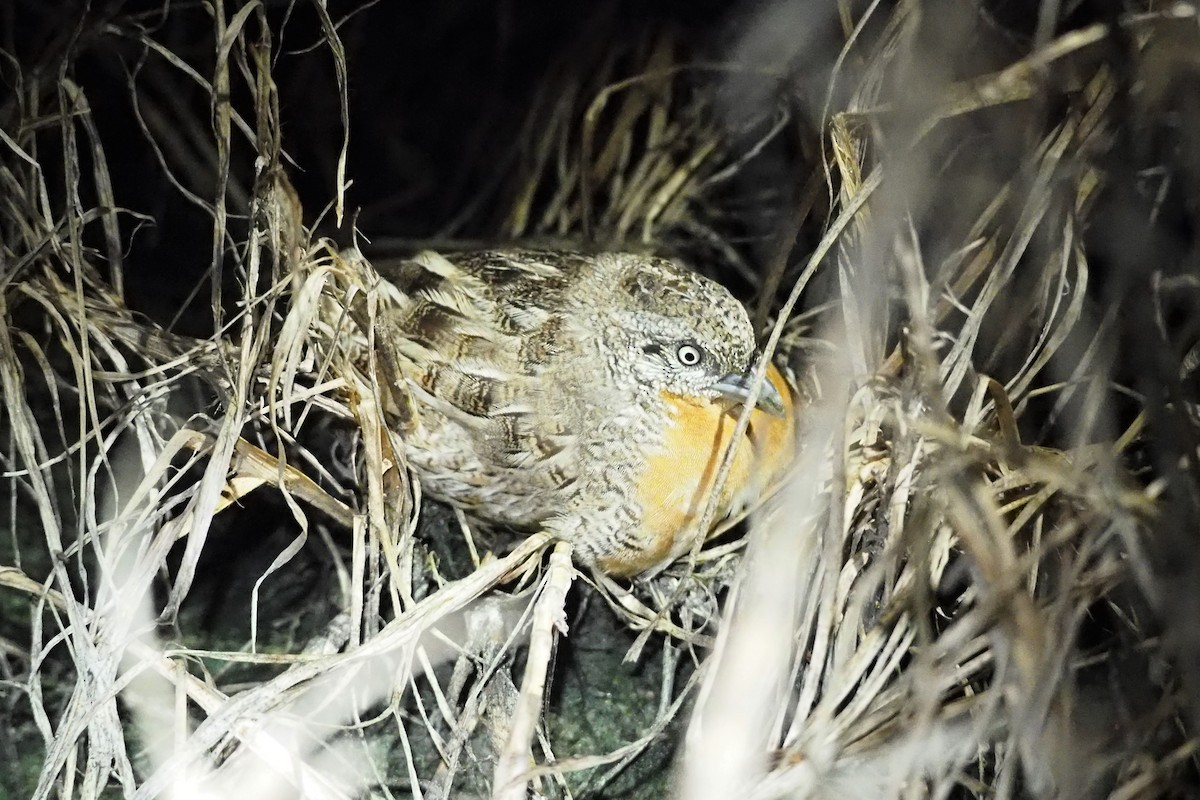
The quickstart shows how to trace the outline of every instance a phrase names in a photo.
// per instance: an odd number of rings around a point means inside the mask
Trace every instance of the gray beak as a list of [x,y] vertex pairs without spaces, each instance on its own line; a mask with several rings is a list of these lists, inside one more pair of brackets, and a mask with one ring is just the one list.
[[[742,373],[730,373],[708,387],[734,402],[743,404],[749,399],[751,375]],[[755,407],[777,416],[784,416],[785,410],[783,399],[779,392],[770,380],[764,378]]]

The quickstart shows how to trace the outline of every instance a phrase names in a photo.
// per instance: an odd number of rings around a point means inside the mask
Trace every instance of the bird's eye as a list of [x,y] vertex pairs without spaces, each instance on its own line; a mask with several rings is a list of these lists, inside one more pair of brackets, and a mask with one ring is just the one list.
[[700,348],[692,344],[683,344],[678,349],[676,355],[679,362],[684,366],[694,366],[699,364],[702,360],[703,354]]

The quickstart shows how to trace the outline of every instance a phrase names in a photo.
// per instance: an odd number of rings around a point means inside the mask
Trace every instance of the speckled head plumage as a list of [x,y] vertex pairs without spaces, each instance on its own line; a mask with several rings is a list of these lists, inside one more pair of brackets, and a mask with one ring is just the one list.
[[662,390],[683,397],[712,401],[719,393],[711,387],[725,375],[744,372],[750,364],[755,344],[753,330],[744,307],[723,287],[666,259],[617,253],[597,257],[597,272],[610,274],[613,325],[606,329],[614,350],[623,356],[618,367],[629,370],[648,391]]
[[[705,532],[697,530],[702,495],[708,491],[721,453],[729,445],[737,410],[754,350],[753,331],[744,307],[722,286],[668,260],[635,254],[504,250],[444,255],[429,252],[380,268],[385,309],[376,334],[395,341],[401,374],[416,403],[418,424],[406,437],[406,455],[430,495],[462,507],[481,519],[521,528],[542,527],[574,542],[581,558],[615,574],[630,575],[666,562]],[[754,460],[764,436],[783,441],[792,436],[791,393],[776,370],[761,395],[780,407],[771,414],[755,409],[717,516],[728,512],[757,485],[755,475],[778,471],[775,462],[755,472]],[[791,448],[771,445],[774,460]]]

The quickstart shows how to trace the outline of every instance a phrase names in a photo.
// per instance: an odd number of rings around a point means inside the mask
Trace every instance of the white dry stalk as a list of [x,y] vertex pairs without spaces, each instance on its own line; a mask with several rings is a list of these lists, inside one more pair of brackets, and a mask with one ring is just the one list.
[[779,709],[785,705],[797,640],[795,630],[817,596],[809,588],[822,580],[810,567],[821,559],[821,527],[825,520],[823,490],[831,482],[833,465],[828,458],[835,421],[841,417],[846,375],[829,374],[824,377],[831,390],[811,409],[800,448],[801,458],[773,507],[753,521],[750,545],[734,590],[730,595],[709,668],[700,690],[686,738],[686,747],[679,784],[680,797],[703,799],[742,796],[767,773],[767,751],[775,744],[766,739]]
[[557,634],[566,634],[565,601],[576,571],[571,562],[571,544],[560,540],[553,550],[543,588],[535,604],[529,650],[517,705],[511,718],[509,739],[498,759],[493,782],[493,797],[497,800],[523,800],[526,796],[527,774],[532,763],[532,743],[537,722],[541,714],[547,676]]

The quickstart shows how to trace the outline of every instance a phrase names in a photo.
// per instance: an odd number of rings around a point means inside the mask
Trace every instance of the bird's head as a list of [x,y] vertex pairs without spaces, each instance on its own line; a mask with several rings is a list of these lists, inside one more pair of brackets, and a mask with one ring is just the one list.
[[[755,349],[754,333],[745,308],[723,286],[664,259],[616,253],[603,256],[616,284],[613,330],[607,334],[623,339],[631,361],[627,365],[642,385],[698,403],[722,401],[743,402],[749,397],[749,376]],[[757,406],[772,413],[782,413],[783,405],[778,391],[769,381],[762,384]]]

